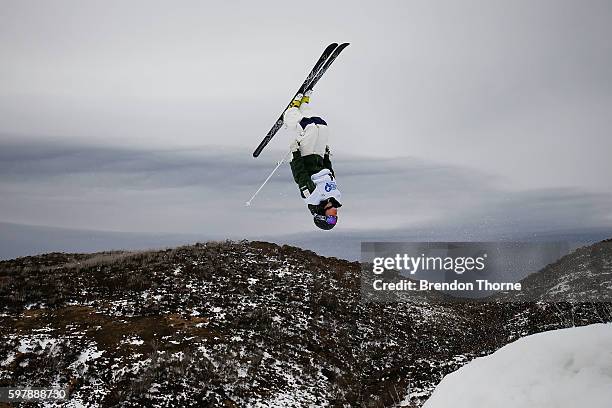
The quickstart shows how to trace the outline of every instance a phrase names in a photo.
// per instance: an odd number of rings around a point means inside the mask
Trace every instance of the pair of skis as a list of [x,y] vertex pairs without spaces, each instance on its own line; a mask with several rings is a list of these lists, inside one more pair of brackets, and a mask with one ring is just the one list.
[[[335,43],[328,45],[305,80],[298,90],[295,95],[305,93],[313,88],[338,56],[350,43],[343,43],[339,45]],[[283,119],[283,114],[281,114],[279,118],[267,134],[253,153],[253,157],[258,157],[262,151],[282,126],[284,122]],[[293,97],[283,112],[288,108],[295,97]]]

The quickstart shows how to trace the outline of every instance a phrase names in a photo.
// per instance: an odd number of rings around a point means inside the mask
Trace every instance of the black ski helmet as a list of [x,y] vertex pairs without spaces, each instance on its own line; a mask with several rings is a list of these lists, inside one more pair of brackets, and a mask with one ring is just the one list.
[[335,198],[331,197],[330,198],[321,202],[317,205],[307,205],[313,217],[314,224],[319,228],[325,230],[330,230],[336,225],[338,217],[336,216],[329,216],[325,215],[325,207],[328,203],[332,204],[334,208],[338,208],[342,206]]

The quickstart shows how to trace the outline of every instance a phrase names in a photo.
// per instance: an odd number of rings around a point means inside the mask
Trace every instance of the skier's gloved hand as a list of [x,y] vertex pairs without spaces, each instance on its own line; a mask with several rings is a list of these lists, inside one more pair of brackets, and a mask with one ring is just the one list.
[[308,188],[306,187],[301,187],[300,190],[301,197],[304,199],[308,198],[310,196],[310,192]]
[[312,181],[308,181],[307,185],[305,186],[300,186],[300,193],[303,199],[304,198],[305,199],[309,197],[311,193],[312,190],[313,192],[316,188],[316,186]]
[[294,107],[299,108],[302,102],[303,94],[299,93],[298,93],[293,100],[290,105],[292,107]]

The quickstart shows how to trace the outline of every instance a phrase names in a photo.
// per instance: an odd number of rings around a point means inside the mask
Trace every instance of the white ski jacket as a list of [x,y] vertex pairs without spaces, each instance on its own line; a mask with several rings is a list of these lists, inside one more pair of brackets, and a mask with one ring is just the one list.
[[325,200],[331,197],[335,198],[341,204],[341,193],[338,188],[335,181],[331,178],[331,173],[329,169],[324,169],[312,175],[311,179],[316,186],[315,190],[304,198],[305,204],[319,205],[321,201]]

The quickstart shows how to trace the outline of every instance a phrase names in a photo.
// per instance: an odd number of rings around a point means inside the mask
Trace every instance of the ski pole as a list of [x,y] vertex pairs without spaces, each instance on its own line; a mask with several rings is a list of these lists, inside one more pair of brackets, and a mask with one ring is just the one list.
[[250,206],[252,201],[267,183],[274,174],[279,167],[286,161],[291,154],[290,150],[280,161],[278,161],[276,166],[262,184],[252,196],[245,204],[246,206]]

